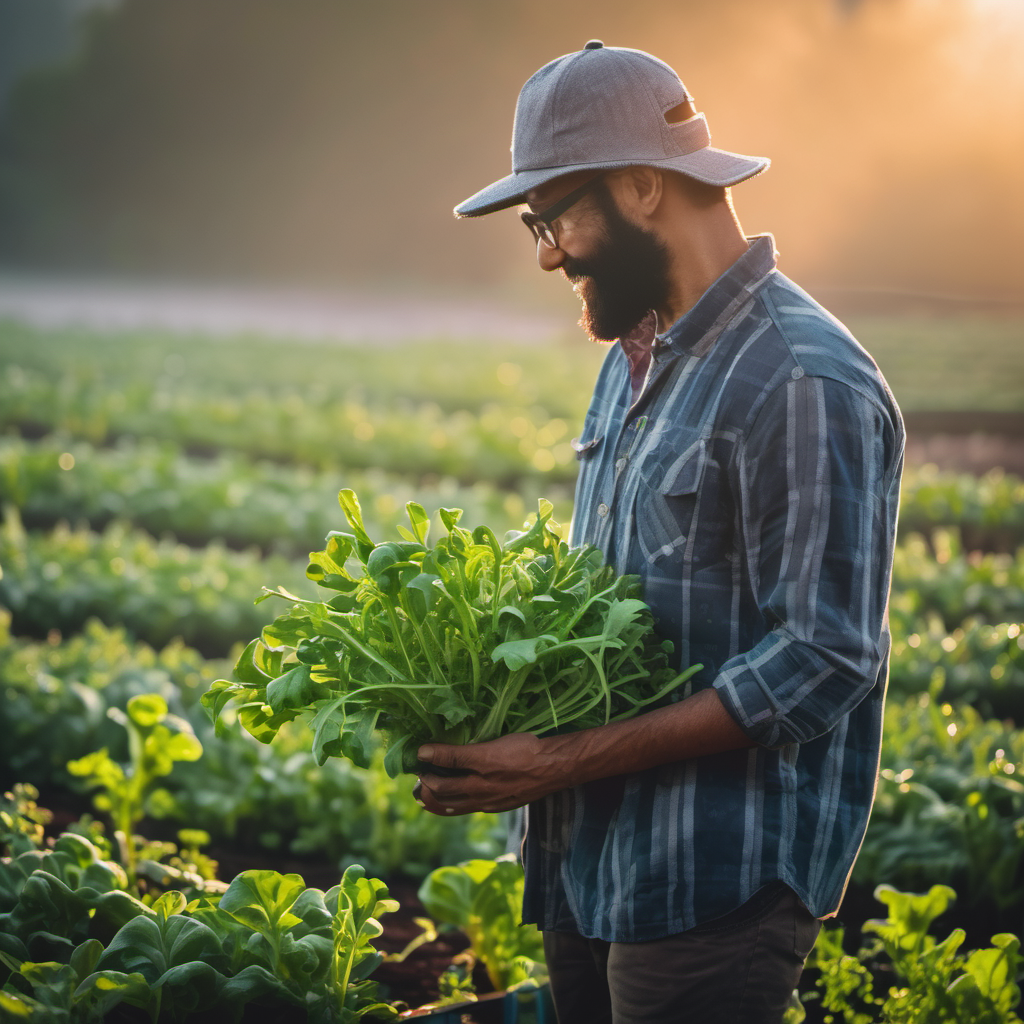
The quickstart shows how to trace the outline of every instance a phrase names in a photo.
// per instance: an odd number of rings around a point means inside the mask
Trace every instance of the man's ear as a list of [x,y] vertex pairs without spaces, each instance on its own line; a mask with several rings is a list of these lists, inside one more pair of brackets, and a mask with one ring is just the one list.
[[644,166],[627,167],[614,177],[612,186],[618,193],[617,197],[623,211],[630,210],[646,218],[653,215],[661,203],[664,191],[664,174],[660,169]]

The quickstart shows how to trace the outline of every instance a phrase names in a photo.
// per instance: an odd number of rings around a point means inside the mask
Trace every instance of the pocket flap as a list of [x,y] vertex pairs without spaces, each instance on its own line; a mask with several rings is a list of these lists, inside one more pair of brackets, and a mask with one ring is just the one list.
[[666,471],[657,490],[665,496],[674,497],[695,493],[699,489],[707,461],[707,453],[705,443],[700,441],[667,467]]

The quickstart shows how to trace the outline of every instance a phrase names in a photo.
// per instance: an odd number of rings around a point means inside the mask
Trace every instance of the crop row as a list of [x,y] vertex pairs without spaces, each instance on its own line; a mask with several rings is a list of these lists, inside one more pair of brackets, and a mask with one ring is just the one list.
[[[367,521],[374,532],[390,532],[405,519],[404,504],[413,499],[431,508],[462,507],[467,522],[506,523],[508,528],[519,527],[537,499],[482,483],[465,488],[449,477],[431,485],[414,486],[407,479],[376,471],[315,471],[309,468],[256,461],[228,452],[209,459],[190,457],[172,442],[122,442],[107,449],[52,436],[33,442],[14,437],[0,438],[0,502],[16,505],[27,528],[49,528],[66,519],[100,530],[115,519],[128,521],[156,536],[167,534],[195,547],[217,539],[232,547],[253,546],[301,557],[321,546],[328,531],[339,527],[338,491],[347,486],[361,494]],[[564,494],[557,502],[560,515],[567,520],[572,504]]]
[[970,900],[1000,916],[1011,908],[1018,921],[1024,897],[1024,731],[1005,722],[986,719],[969,706],[956,706],[925,694],[889,701],[886,707],[879,787],[868,830],[854,873],[854,880],[874,886],[881,879],[918,891],[931,884],[949,883],[970,894]]
[[[44,370],[14,363],[0,371],[0,431],[31,437],[64,434],[64,451],[77,441],[106,446],[123,439],[149,440],[207,456],[240,456],[308,467],[333,474],[372,471],[403,475],[411,483],[429,488],[440,478],[457,479],[467,488],[482,482],[502,489],[569,490],[577,473],[571,438],[581,430],[587,393],[580,373],[563,377],[561,392],[579,393],[568,413],[549,402],[531,402],[513,389],[467,389],[464,406],[453,408],[419,393],[366,391],[362,383],[339,393],[313,375],[308,386],[291,388],[269,380],[258,388],[246,387],[246,372],[216,388],[199,376],[144,376],[117,385],[106,362],[92,368]],[[981,479],[926,471],[909,475],[904,490],[903,529],[926,530],[937,524],[964,527],[969,546],[1009,550],[1024,542],[1024,482],[995,472]],[[479,355],[463,362],[480,375],[510,373],[518,364],[493,362]],[[373,380],[386,379],[392,363],[381,363]],[[341,363],[352,357],[348,349],[330,350]],[[555,367],[540,375],[546,382],[559,375]]]
[[900,633],[895,636],[890,663],[889,692],[893,697],[902,698],[924,693],[931,694],[939,701],[970,705],[984,715],[1024,725],[1024,630],[1019,622],[991,624],[969,621],[948,632],[936,615],[910,633]]
[[311,588],[299,565],[277,555],[263,560],[256,551],[230,551],[218,542],[196,550],[170,540],[155,540],[147,534],[114,522],[101,533],[62,525],[47,533],[26,532],[14,511],[8,511],[0,528],[0,606],[10,610],[15,634],[42,637],[54,632],[73,634],[91,617],[123,625],[135,636],[160,647],[178,636],[208,656],[224,656],[234,643],[256,634],[274,615],[268,605],[253,606],[264,585],[283,585],[300,595]]
[[546,416],[581,421],[606,347],[576,343],[564,345],[504,344],[446,341],[353,345],[314,344],[255,337],[214,339],[153,332],[94,334],[81,331],[46,331],[0,321],[0,365],[10,368],[2,386],[5,393],[15,394],[30,381],[56,381],[65,394],[124,394],[127,407],[141,395],[251,396],[266,405],[284,404],[293,408],[350,402],[371,407],[431,404],[450,414],[460,411],[479,412],[490,406],[543,409]]
[[10,365],[0,375],[0,386],[6,398],[0,411],[0,429],[37,437],[54,432],[98,444],[126,437],[170,440],[195,453],[237,452],[253,457],[326,469],[377,469],[406,475],[414,480],[447,475],[469,483],[482,480],[509,486],[528,479],[570,483],[577,473],[569,423],[582,423],[582,415],[569,421],[537,406],[492,403],[476,409],[447,412],[434,402],[395,401],[378,404],[316,392],[247,392],[239,388],[223,394],[211,394],[188,387],[162,387],[159,381],[141,381],[115,392],[104,379],[64,377],[56,378]]
[[[314,596],[317,588],[304,577],[304,563],[278,555],[263,557],[255,550],[234,551],[217,542],[195,549],[112,521],[102,532],[62,524],[49,531],[26,531],[14,510],[9,508],[0,532],[0,604],[13,612],[15,633],[43,637],[52,629],[72,634],[91,616],[126,625],[136,637],[161,646],[177,635],[209,656],[225,656],[234,642],[247,642],[275,613],[270,605],[253,606],[263,588],[282,586],[300,595]],[[940,552],[937,560],[925,539],[915,534],[897,547],[890,610],[893,635],[910,649],[899,648],[909,666],[915,651],[944,663],[962,646],[963,630],[983,622],[992,625],[1024,622],[1024,547],[1016,555],[964,553],[954,531],[936,531],[932,543]],[[981,644],[969,643],[967,657],[981,656],[986,671],[995,669],[991,638]],[[339,509],[332,522],[333,527],[345,526]],[[1016,661],[1010,661],[1001,672],[1016,672]],[[508,526],[522,526],[523,518],[509,519]],[[922,669],[916,667],[911,674],[920,680]]]
[[[339,521],[337,494],[345,486],[361,494],[367,520],[374,532],[391,532],[404,518],[404,503],[413,499],[428,507],[463,507],[467,523],[487,522],[498,528],[518,528],[539,494],[535,491],[502,489],[484,482],[462,487],[453,477],[419,485],[379,470],[322,470],[257,460],[227,451],[207,459],[189,456],[176,443],[126,440],[108,448],[52,435],[33,442],[14,436],[0,437],[0,503],[15,505],[28,528],[47,528],[64,519],[100,530],[114,520],[125,520],[157,536],[168,534],[195,547],[218,539],[232,547],[250,546],[300,556],[318,546]],[[896,573],[934,575],[937,570],[924,564],[931,559],[960,559],[960,550],[994,549],[1011,551],[1024,543],[1024,480],[994,471],[979,479],[925,467],[905,472],[900,511],[901,538],[916,532],[930,538],[937,527],[958,527],[964,539],[961,545],[950,535],[927,545],[912,540]],[[556,517],[568,521],[572,504],[564,485],[550,487],[544,495],[556,501]],[[989,560],[993,567],[1006,561]]]
[[935,530],[928,539],[915,533],[896,546],[889,613],[894,632],[907,637],[925,626],[930,615],[937,614],[947,630],[952,630],[970,618],[992,623],[1024,621],[1024,546],[1013,555],[964,551],[958,530],[949,529]]

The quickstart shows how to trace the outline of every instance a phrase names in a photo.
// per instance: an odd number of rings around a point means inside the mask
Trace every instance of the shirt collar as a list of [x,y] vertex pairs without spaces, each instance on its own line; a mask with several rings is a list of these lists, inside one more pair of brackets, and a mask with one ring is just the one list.
[[655,346],[659,348],[663,346],[680,354],[705,355],[735,316],[750,300],[753,294],[775,269],[778,256],[771,233],[748,237],[749,246],[745,253],[709,287],[695,305],[665,331],[657,336]]

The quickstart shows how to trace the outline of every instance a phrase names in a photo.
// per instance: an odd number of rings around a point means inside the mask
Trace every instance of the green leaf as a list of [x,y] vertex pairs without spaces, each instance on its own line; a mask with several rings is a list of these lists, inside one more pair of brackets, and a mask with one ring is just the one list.
[[316,699],[321,689],[313,680],[310,665],[300,663],[289,671],[268,683],[266,690],[266,702],[276,713],[304,708]]
[[258,668],[255,659],[258,651],[264,646],[259,639],[253,639],[244,649],[240,655],[234,667],[234,675],[236,680],[241,683],[246,683],[261,689],[265,686],[270,677]]
[[350,489],[342,489],[339,494],[339,500],[342,510],[354,532],[359,558],[364,564],[374,547],[374,543],[365,530],[359,501],[354,491]]
[[430,525],[430,519],[422,505],[410,500],[406,505],[406,510],[414,538],[425,545]]
[[158,916],[164,918],[183,913],[187,905],[186,897],[179,891],[172,890],[162,894],[152,905],[153,912]]
[[456,526],[463,514],[463,510],[455,508],[441,508],[439,511],[439,516],[445,528],[450,534],[455,530]]
[[412,737],[408,735],[401,735],[388,746],[383,759],[383,766],[388,776],[393,779],[405,772],[413,772],[416,761],[415,751],[410,748]]
[[267,648],[282,647],[295,647],[303,640],[315,636],[316,632],[312,625],[308,611],[303,606],[297,606],[288,613],[279,616],[271,623],[264,627],[261,635],[262,641]]
[[139,973],[126,974],[120,971],[102,970],[93,973],[85,977],[74,992],[75,1007],[83,1019],[103,1020],[121,1003],[145,1009],[153,1002],[153,993],[144,976]]
[[544,646],[550,646],[558,643],[558,638],[547,633],[539,636],[507,641],[496,646],[490,654],[493,661],[503,661],[510,670],[517,671],[537,661],[538,657]]
[[162,744],[163,751],[169,760],[176,762],[191,762],[196,761],[202,756],[203,748],[199,740],[190,733],[179,732],[171,735],[165,739]]
[[275,871],[264,869],[253,869],[241,872],[231,883],[219,902],[219,908],[244,925],[266,936],[276,935],[298,923],[300,919],[290,912],[290,908],[305,887],[303,880],[298,874],[282,875]]
[[449,726],[454,726],[470,717],[474,713],[464,698],[458,691],[453,688],[429,693],[423,699],[424,705],[428,711],[442,719]]
[[298,716],[299,711],[290,711],[274,712],[269,706],[261,701],[243,705],[239,710],[239,720],[244,728],[256,739],[264,743],[270,743],[276,736],[281,727]]
[[76,947],[71,956],[69,963],[77,978],[83,978],[91,974],[103,952],[103,944],[97,939],[93,938],[87,940]]
[[157,916],[138,917],[124,925],[113,938],[96,965],[98,969],[141,974],[153,986],[171,968],[194,961],[204,961],[212,966],[228,966],[228,960],[215,933],[201,921],[178,914],[165,919]]
[[440,577],[435,574],[423,572],[417,575],[406,584],[405,588],[408,592],[408,602],[410,611],[419,622],[423,621],[436,605],[441,593],[437,585],[440,581]]
[[264,996],[272,994],[291,1001],[294,997],[277,977],[262,966],[253,964],[246,967],[225,982],[221,991],[221,998],[227,1007],[239,1007],[257,1000]]
[[603,634],[608,637],[618,637],[644,613],[649,609],[644,602],[637,599],[613,600],[609,606],[603,621]]

